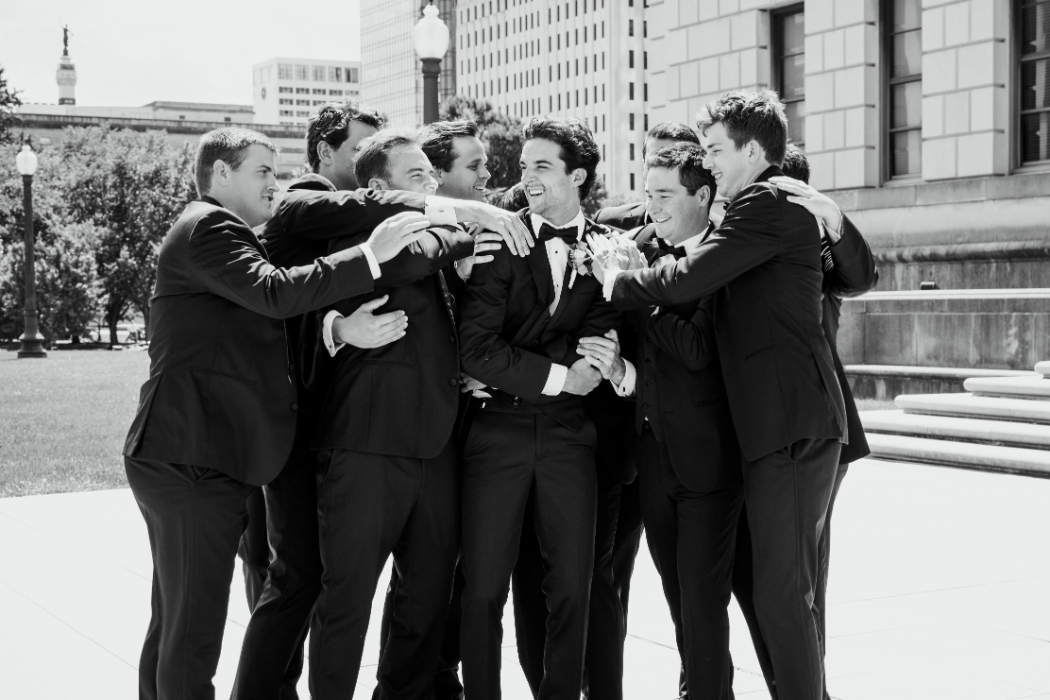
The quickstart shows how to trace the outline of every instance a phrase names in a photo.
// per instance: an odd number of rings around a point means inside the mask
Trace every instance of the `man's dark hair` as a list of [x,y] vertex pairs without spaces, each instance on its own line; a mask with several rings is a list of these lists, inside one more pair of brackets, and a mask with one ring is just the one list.
[[486,198],[488,203],[505,210],[515,212],[528,208],[529,204],[523,185],[520,182],[507,189],[491,192]]
[[275,145],[263,134],[253,130],[238,128],[221,128],[204,134],[200,138],[195,161],[194,174],[198,196],[205,196],[210,190],[215,160],[221,160],[234,170],[238,169],[246,157],[248,148],[253,145],[263,145],[276,155],[278,151]]
[[560,157],[566,163],[567,173],[579,168],[586,170],[586,178],[578,188],[581,201],[588,195],[595,181],[597,166],[601,159],[600,151],[586,122],[576,118],[568,118],[562,119],[545,116],[532,118],[523,128],[524,140],[545,139],[560,145]]
[[710,201],[715,197],[717,185],[711,172],[703,166],[703,160],[706,152],[698,145],[685,143],[680,143],[660,149],[655,153],[648,156],[646,160],[646,169],[661,168],[678,171],[679,181],[687,190],[692,197],[705,185],[709,187]]
[[642,155],[644,160],[646,157],[646,145],[649,139],[660,140],[668,140],[680,142],[686,142],[700,145],[700,140],[694,129],[683,123],[679,122],[672,122],[668,121],[656,125],[648,131],[643,142]]
[[698,127],[705,135],[712,124],[721,123],[738,151],[752,139],[761,146],[769,163],[778,166],[783,162],[787,141],[787,121],[783,104],[775,91],[763,90],[756,93],[735,91],[727,93],[706,107],[706,111],[698,118]]
[[781,168],[786,176],[799,180],[808,184],[810,176],[810,168],[808,159],[802,150],[794,142],[789,142],[787,145],[783,162]]
[[480,130],[477,124],[470,120],[461,120],[435,122],[420,128],[421,147],[435,169],[439,169],[444,172],[449,172],[459,154],[453,148],[454,139],[462,137],[478,137]]
[[361,141],[358,155],[355,165],[355,175],[362,187],[367,187],[369,181],[373,178],[380,178],[386,180],[390,179],[389,164],[389,154],[396,148],[404,146],[419,146],[419,140],[417,134],[410,130],[393,129],[379,132]]
[[350,122],[357,121],[381,130],[385,123],[384,117],[377,111],[351,101],[341,103],[331,102],[323,105],[309,118],[307,132],[307,158],[311,170],[316,173],[321,165],[316,149],[321,141],[327,143],[336,150],[348,139]]

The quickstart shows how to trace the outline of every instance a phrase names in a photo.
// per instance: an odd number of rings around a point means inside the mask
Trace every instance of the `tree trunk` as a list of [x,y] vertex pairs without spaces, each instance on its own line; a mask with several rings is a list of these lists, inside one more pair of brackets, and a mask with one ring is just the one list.
[[116,303],[109,301],[105,307],[105,316],[110,338],[109,343],[110,349],[119,344],[117,333],[117,325],[121,318],[122,314],[121,310],[122,304]]
[[143,337],[147,343],[151,340],[150,317],[150,302],[148,296],[138,302],[139,309],[143,317],[144,331]]

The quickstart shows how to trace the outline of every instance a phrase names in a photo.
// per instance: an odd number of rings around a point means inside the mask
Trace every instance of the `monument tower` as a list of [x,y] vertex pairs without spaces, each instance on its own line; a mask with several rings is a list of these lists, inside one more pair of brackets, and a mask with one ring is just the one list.
[[63,39],[64,49],[56,75],[56,80],[59,87],[59,105],[75,105],[75,94],[76,74],[75,67],[69,55],[68,49],[69,33],[68,26],[63,26]]

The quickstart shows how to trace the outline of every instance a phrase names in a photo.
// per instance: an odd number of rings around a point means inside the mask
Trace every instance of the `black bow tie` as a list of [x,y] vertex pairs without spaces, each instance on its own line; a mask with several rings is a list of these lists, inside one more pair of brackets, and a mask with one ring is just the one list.
[[663,238],[657,237],[656,236],[658,248],[665,254],[673,255],[677,258],[686,257],[687,254],[684,248],[679,246],[672,246],[666,242]]
[[544,222],[540,228],[538,237],[540,242],[545,242],[554,238],[558,238],[570,245],[577,242],[579,235],[579,231],[578,226],[572,225],[562,228],[556,228]]

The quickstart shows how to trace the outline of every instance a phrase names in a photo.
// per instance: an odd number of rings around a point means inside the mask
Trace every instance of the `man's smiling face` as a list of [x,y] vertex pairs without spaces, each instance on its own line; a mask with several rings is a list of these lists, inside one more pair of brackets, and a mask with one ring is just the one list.
[[[229,176],[222,197],[225,206],[236,213],[251,227],[257,226],[271,219],[272,206],[275,194],[278,190],[276,178],[276,165],[274,153],[264,145],[254,144],[247,149],[247,154],[236,170],[228,170]],[[213,190],[218,186],[213,183]]]
[[[379,189],[403,190],[413,192],[427,194],[434,193],[437,187],[437,183],[433,176],[433,169],[428,158],[419,146],[411,145],[395,147],[389,154],[387,168],[389,177]],[[378,178],[373,178],[374,183]]]
[[707,139],[706,156],[703,164],[714,176],[718,191],[731,201],[742,189],[752,182],[754,166],[749,159],[749,148],[747,144],[739,150],[729,136],[723,123],[717,122],[709,127],[706,134]]
[[683,185],[677,168],[654,167],[648,170],[646,181],[647,211],[655,223],[657,235],[672,245],[676,245],[689,238],[702,232],[707,224],[707,213],[710,202],[710,189],[704,185],[694,194],[690,194],[687,188]]
[[453,139],[452,149],[456,157],[449,172],[436,171],[435,175],[438,180],[438,193],[452,198],[484,201],[487,190],[486,185],[490,175],[487,169],[487,157],[483,144],[476,136],[461,136]]
[[541,137],[529,140],[524,144],[520,161],[522,176],[521,181],[526,193],[531,211],[543,217],[555,225],[563,225],[576,216],[580,208],[579,186],[584,182],[587,173],[581,168],[570,172],[562,158],[561,145]]

